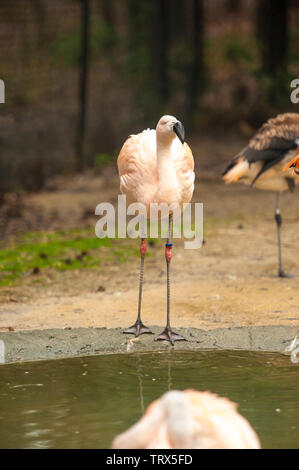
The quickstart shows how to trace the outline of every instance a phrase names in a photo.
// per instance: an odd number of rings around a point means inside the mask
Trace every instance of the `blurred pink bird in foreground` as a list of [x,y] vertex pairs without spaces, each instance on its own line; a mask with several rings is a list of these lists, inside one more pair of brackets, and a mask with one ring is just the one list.
[[[185,134],[183,124],[173,116],[165,115],[159,121],[156,130],[148,129],[136,135],[132,135],[125,141],[118,157],[118,166],[121,192],[126,195],[128,205],[135,202],[142,203],[146,208],[148,218],[150,215],[150,204],[155,203],[160,204],[165,202],[168,206],[175,205],[181,209],[183,204],[191,201],[194,188],[194,162],[191,150],[184,140]],[[168,236],[165,251],[165,255],[167,267],[167,325],[162,334],[157,337],[158,340],[167,340],[172,342],[186,339],[171,330],[170,323],[170,263],[172,256],[172,245],[171,240],[173,215],[171,211],[169,218]],[[137,319],[134,325],[123,332],[138,335],[152,332],[141,322],[141,307],[143,280],[144,262],[146,251],[146,240],[142,237],[140,248],[141,259],[138,312]]]
[[113,441],[111,447],[115,449],[261,449],[259,438],[246,419],[238,413],[236,404],[227,399],[207,391],[201,392],[194,390],[187,390],[183,391],[169,391],[159,399],[150,404],[143,416],[138,422],[126,431],[118,435]]

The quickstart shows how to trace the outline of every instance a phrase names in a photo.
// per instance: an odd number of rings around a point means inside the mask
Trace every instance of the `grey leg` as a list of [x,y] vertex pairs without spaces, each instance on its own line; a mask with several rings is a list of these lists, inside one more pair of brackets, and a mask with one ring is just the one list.
[[136,337],[142,334],[147,333],[152,334],[152,331],[142,323],[141,318],[141,308],[142,298],[143,282],[144,266],[144,262],[146,251],[146,242],[145,238],[141,238],[140,253],[141,255],[140,274],[139,291],[138,310],[137,320],[136,320],[135,324],[128,328],[123,331],[123,333],[130,334],[135,334]]
[[169,222],[168,235],[167,242],[165,248],[165,253],[167,272],[167,322],[166,327],[162,333],[155,340],[166,340],[170,341],[173,346],[174,341],[182,340],[186,340],[184,337],[176,333],[171,329],[170,322],[170,264],[172,257],[172,250],[171,252],[172,247],[171,238],[172,233],[173,217],[171,213],[169,217]]
[[278,261],[279,265],[278,272],[278,276],[284,278],[288,278],[293,276],[291,276],[286,274],[283,269],[282,257],[281,236],[281,231],[282,219],[280,209],[280,193],[278,193],[277,196],[277,201],[275,214],[275,218],[277,226],[278,247]]

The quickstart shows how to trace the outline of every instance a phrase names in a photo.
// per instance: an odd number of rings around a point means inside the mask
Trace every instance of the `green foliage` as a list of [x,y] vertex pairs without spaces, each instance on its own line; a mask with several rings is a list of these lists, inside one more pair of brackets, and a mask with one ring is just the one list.
[[93,31],[92,30],[90,45],[92,54],[96,54],[99,51],[110,49],[116,46],[118,39],[116,34],[112,26],[104,21],[101,21],[94,24]]
[[124,45],[126,54],[125,69],[128,81],[134,89],[134,93],[132,99],[134,106],[137,111],[135,115],[147,120],[155,122],[157,115],[161,114],[165,111],[161,102],[161,98],[157,90],[159,85],[157,75],[157,46],[155,42],[156,28],[156,9],[157,5],[156,2],[141,2],[137,0],[131,0],[131,11],[129,15],[129,27],[127,39]]
[[238,64],[242,62],[248,62],[252,61],[253,57],[249,49],[248,45],[241,42],[240,38],[234,39],[232,38],[227,41],[226,47],[225,45],[224,56],[226,61],[232,64]]
[[68,33],[55,40],[50,47],[50,53],[55,62],[64,64],[68,66],[74,67],[79,64],[80,56],[80,31],[76,30]]
[[[50,53],[54,61],[72,67],[78,66],[80,62],[81,46],[81,34],[80,29],[66,33],[57,39],[50,45]],[[102,51],[112,48],[117,44],[117,36],[111,25],[108,24],[103,21],[93,22],[91,29],[89,45],[89,50],[92,58]]]
[[290,37],[289,43],[290,45],[288,61],[289,65],[291,65],[298,66],[299,62],[299,50],[298,46],[299,42],[299,28],[295,28],[289,31]]
[[100,169],[101,169],[107,166],[114,164],[114,159],[113,155],[106,153],[98,153],[100,154],[96,154],[94,158],[94,164],[95,168]]

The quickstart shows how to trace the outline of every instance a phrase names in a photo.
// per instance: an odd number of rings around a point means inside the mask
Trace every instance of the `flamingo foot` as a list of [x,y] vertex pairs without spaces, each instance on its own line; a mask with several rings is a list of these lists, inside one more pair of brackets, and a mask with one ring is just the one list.
[[170,327],[166,327],[164,331],[154,339],[157,341],[164,340],[169,341],[173,346],[175,341],[188,341],[184,337],[173,331]]
[[279,270],[278,276],[282,278],[293,278],[296,276],[288,274],[283,271],[284,270]]
[[153,334],[153,332],[140,321],[136,320],[135,324],[128,328],[123,331],[124,334],[135,334],[136,338],[137,337],[142,334]]

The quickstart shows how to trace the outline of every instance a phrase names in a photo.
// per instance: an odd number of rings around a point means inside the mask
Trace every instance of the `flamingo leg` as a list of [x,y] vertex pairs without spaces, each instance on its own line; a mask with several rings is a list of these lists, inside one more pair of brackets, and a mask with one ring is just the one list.
[[278,193],[277,197],[277,201],[275,214],[275,218],[277,226],[278,247],[278,261],[279,265],[278,276],[284,278],[288,278],[292,277],[292,276],[285,273],[283,269],[282,257],[281,238],[281,231],[282,219],[280,211],[280,193]]
[[169,217],[169,222],[168,235],[167,242],[165,248],[165,253],[167,272],[167,322],[166,326],[164,330],[161,334],[157,336],[156,340],[165,340],[169,341],[173,345],[175,341],[187,340],[182,336],[172,330],[170,324],[170,263],[172,258],[172,254],[171,249],[172,249],[171,236],[172,233],[173,217],[171,213]]
[[123,333],[130,334],[135,334],[136,337],[140,335],[145,333],[152,334],[152,331],[142,323],[141,318],[141,310],[142,296],[143,284],[144,266],[144,262],[146,251],[146,241],[144,237],[141,240],[140,250],[141,258],[140,271],[139,294],[138,309],[138,313],[136,321],[132,326],[124,330]]

